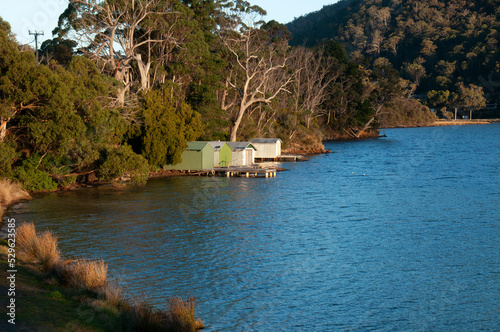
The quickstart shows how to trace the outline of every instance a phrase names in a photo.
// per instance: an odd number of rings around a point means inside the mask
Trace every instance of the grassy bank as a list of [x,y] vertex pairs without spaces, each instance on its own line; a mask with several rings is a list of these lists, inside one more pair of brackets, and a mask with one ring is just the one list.
[[[15,295],[9,294],[9,286],[1,286],[0,297],[3,303],[9,303],[13,297],[16,305],[15,330],[39,331],[194,331],[203,328],[202,322],[195,317],[195,299],[184,300],[179,298],[169,299],[164,310],[154,308],[144,300],[128,301],[123,298],[121,289],[107,278],[107,266],[105,262],[79,259],[63,259],[57,245],[57,237],[50,231],[37,233],[33,224],[22,224],[17,227],[15,252],[16,256]],[[12,267],[8,267],[8,250],[7,241],[3,240],[0,249],[0,277],[6,280]],[[5,331],[13,330],[8,318],[3,305],[3,317],[0,321],[0,330]]]

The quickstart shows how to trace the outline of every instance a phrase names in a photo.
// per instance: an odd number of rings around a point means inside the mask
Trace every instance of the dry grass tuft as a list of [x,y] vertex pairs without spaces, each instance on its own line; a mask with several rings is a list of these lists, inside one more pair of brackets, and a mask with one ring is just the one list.
[[99,290],[99,294],[109,303],[116,306],[123,302],[122,295],[122,289],[116,282],[112,281],[113,282],[107,282],[106,286],[102,288]]
[[34,224],[32,223],[22,223],[17,227],[16,232],[16,248],[18,252],[22,252],[26,255],[28,259],[35,259],[34,247],[34,243],[36,242],[37,237]]
[[107,286],[107,265],[103,260],[97,261],[78,259],[65,267],[67,270],[66,274],[67,282],[71,285],[77,287],[96,291]]
[[165,318],[160,311],[156,310],[150,305],[143,300],[139,300],[132,305],[129,310],[127,319],[128,323],[128,328],[135,331],[149,331],[147,332],[165,331],[166,329],[164,325]]
[[45,271],[51,270],[60,260],[60,252],[57,246],[57,237],[50,231],[44,231],[41,235],[37,236],[35,241],[33,241],[33,249],[35,258],[43,267]]
[[168,302],[167,320],[167,324],[172,331],[195,331],[204,328],[204,325],[200,319],[196,319],[195,314],[195,298],[190,298],[185,301],[181,298],[171,298]]
[[205,328],[200,319],[195,318],[195,299],[191,298],[185,301],[180,298],[173,298],[168,301],[168,309],[164,310],[156,309],[144,301],[137,301],[129,310],[128,324],[130,329],[137,331],[171,331],[190,332]]
[[58,282],[66,286],[69,286],[70,276],[70,271],[69,266],[71,262],[71,260],[66,260],[61,259],[56,263],[54,264],[49,272],[51,276],[57,280],[57,282]]
[[57,244],[57,237],[50,231],[44,231],[41,235],[37,235],[34,224],[32,223],[21,223],[16,230],[16,247],[18,252],[25,255],[24,256],[27,260],[31,260],[41,264],[44,270],[47,271],[52,270],[60,262],[60,253]]
[[10,205],[20,200],[29,199],[31,198],[28,192],[22,188],[22,186],[7,179],[0,179],[0,217],[2,217],[4,210]]

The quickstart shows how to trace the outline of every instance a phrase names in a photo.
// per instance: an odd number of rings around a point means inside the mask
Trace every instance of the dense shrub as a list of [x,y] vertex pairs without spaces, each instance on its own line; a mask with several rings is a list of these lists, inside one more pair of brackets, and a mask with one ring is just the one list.
[[122,177],[129,179],[134,183],[146,183],[149,172],[149,166],[147,161],[143,156],[135,154],[129,146],[121,146],[120,147],[106,150],[102,152],[102,163],[99,168],[99,175],[101,180],[115,180]]
[[58,263],[60,259],[60,252],[57,246],[57,238],[54,233],[50,231],[46,231],[39,235],[35,238],[33,243],[34,249],[34,253],[35,259],[43,266],[44,270],[48,271],[52,269],[54,265]]
[[77,176],[75,175],[71,175],[67,176],[63,176],[58,178],[59,185],[63,187],[65,187],[75,183],[77,179]]
[[129,328],[136,331],[146,331],[151,332],[158,331],[193,332],[204,328],[203,322],[195,317],[195,298],[190,298],[185,301],[181,298],[172,298],[168,300],[168,307],[166,310],[156,309],[143,300],[137,301],[130,308],[127,316],[125,320]]
[[152,166],[162,166],[166,164],[177,164],[181,162],[181,157],[182,153],[187,146],[187,142],[198,139],[203,132],[203,125],[200,114],[192,110],[190,106],[179,98],[178,94],[174,95],[169,92],[169,88],[175,90],[180,88],[172,83],[170,87],[165,86],[162,90],[154,91],[149,92],[143,96],[142,105],[142,113],[144,124],[144,131],[142,134],[142,154]]
[[166,312],[167,320],[166,326],[167,325],[171,331],[195,331],[199,329],[204,328],[204,324],[202,323],[200,319],[196,319],[195,312],[195,298],[190,298],[185,301],[181,298],[172,298],[168,300],[168,311]]
[[6,142],[0,142],[0,176],[8,177],[12,175],[12,166],[14,162],[20,155],[17,151],[14,143]]
[[39,169],[35,166],[28,163],[24,163],[24,165],[17,168],[15,173],[15,177],[21,181],[26,189],[32,192],[49,191],[57,189],[57,184],[49,174]]

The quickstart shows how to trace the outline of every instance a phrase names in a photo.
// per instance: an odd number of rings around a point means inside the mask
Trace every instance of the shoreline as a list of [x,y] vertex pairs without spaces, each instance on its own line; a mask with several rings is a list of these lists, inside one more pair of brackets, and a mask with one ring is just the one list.
[[[54,192],[61,192],[100,187],[110,187],[116,190],[120,190],[130,186],[130,182],[126,181],[108,182],[80,182],[48,191],[41,191],[34,193],[30,193],[11,180],[7,179],[0,179],[0,185],[7,183],[7,192],[12,186],[16,186],[17,196],[12,199],[6,199],[5,194],[0,189],[0,218],[3,218],[4,213],[12,206],[22,201],[33,199],[31,195],[36,194],[44,194]],[[390,129],[419,128],[426,127],[454,126],[459,125],[470,125],[500,123],[500,119],[469,119],[447,120],[440,119],[431,124],[410,126],[381,127],[376,134],[368,135],[358,138],[344,138],[340,137],[334,138],[326,138],[321,142],[350,141],[357,141],[387,137],[385,134],[381,134],[379,130]],[[147,179],[158,179],[171,177],[188,176],[201,176],[201,172],[174,170],[160,170],[154,171],[150,171]],[[333,151],[316,148],[309,151],[302,149],[293,148],[283,151],[286,153],[293,153],[304,158],[295,162],[307,161],[309,157],[325,154],[336,153]],[[287,169],[276,167],[276,171],[286,171]]]
[[434,126],[446,126],[465,125],[487,124],[488,124],[500,122],[500,119],[459,119],[455,120],[439,120],[434,122]]
[[429,124],[423,125],[405,126],[401,126],[381,127],[380,130],[389,129],[396,129],[413,128],[434,127],[447,126],[470,125],[477,125],[479,124],[483,125],[485,124],[500,123],[500,119],[461,119],[453,120],[439,119]]

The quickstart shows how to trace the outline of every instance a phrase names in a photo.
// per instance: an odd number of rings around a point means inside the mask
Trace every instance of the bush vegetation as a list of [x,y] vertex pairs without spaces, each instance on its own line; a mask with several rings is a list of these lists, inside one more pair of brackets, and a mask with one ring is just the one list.
[[397,98],[386,105],[380,119],[380,126],[385,128],[398,127],[415,127],[432,125],[438,118],[428,107],[424,106],[416,100],[403,98]]
[[146,182],[149,174],[149,166],[147,160],[140,155],[134,153],[130,147],[126,146],[122,146],[115,149],[110,149],[103,151],[102,156],[103,161],[99,168],[99,175],[102,180],[116,180],[123,176],[126,179],[130,179],[135,183],[140,184]]
[[430,94],[439,95],[439,100],[427,100],[428,106],[436,109],[444,104],[452,109],[460,105],[466,107],[467,102],[453,105],[453,98],[449,98],[454,92],[465,98],[468,93],[463,90],[464,84],[472,88],[477,84],[489,89],[488,96],[492,103],[498,102],[500,96],[499,92],[490,86],[500,79],[500,71],[498,65],[499,51],[498,44],[500,23],[498,13],[498,0],[463,1],[459,0],[435,1],[405,0],[407,1],[369,0],[360,1],[342,0],[333,4],[325,6],[319,11],[307,14],[286,25],[294,37],[290,44],[314,46],[319,40],[332,39],[342,42],[352,54],[362,58],[388,62],[398,71],[401,76],[411,82],[413,91],[420,95]]
[[18,180],[22,182],[25,188],[31,192],[51,191],[57,189],[57,183],[53,179],[48,173],[36,168],[35,166],[25,164],[20,167],[16,168],[15,176]]
[[203,328],[204,326],[201,320],[196,318],[195,313],[195,298],[189,298],[185,301],[181,298],[172,298],[168,300],[168,310],[166,313],[166,321],[165,325],[170,326],[172,331],[194,331]]

